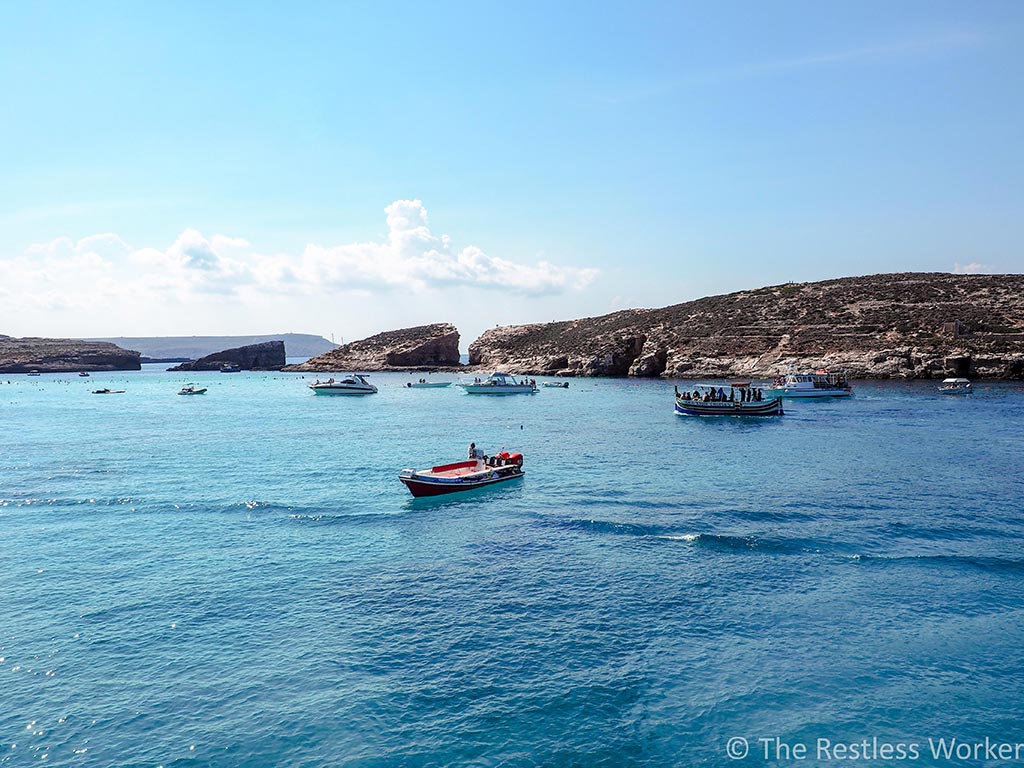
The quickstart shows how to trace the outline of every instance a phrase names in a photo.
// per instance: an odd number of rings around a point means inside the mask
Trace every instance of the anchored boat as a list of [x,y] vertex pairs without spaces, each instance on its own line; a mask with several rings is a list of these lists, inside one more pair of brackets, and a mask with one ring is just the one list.
[[482,380],[478,378],[471,383],[467,382],[459,384],[465,389],[467,394],[499,394],[534,393],[538,391],[535,382],[527,379],[517,380],[513,375],[501,372],[493,372],[487,378]]
[[466,461],[436,466],[428,470],[403,469],[398,479],[407,487],[414,497],[432,496],[470,490],[524,477],[522,453],[503,451],[492,457],[481,459],[471,459]]
[[367,381],[363,375],[353,374],[336,381],[333,377],[324,382],[318,380],[308,387],[317,395],[362,395],[378,393],[377,387]]
[[569,389],[569,382],[549,381],[542,382],[542,386],[549,388],[558,388]]
[[939,385],[938,390],[940,393],[954,395],[962,395],[969,394],[973,391],[971,382],[965,378],[947,378]]
[[811,373],[791,373],[775,380],[773,393],[778,396],[789,398],[847,397],[853,394],[845,372],[833,373],[822,370]]
[[102,388],[104,389],[93,390],[92,394],[102,395],[111,394],[122,394],[126,392],[126,390],[112,390],[108,388]]
[[406,384],[407,388],[444,388],[450,386],[451,382],[433,382],[426,379],[421,379],[416,382],[409,382]]
[[675,411],[676,415],[699,416],[775,416],[784,414],[781,396],[767,397],[763,390],[741,386],[720,387],[708,386],[698,386],[692,392],[686,391],[680,392],[678,385],[675,389]]
[[220,373],[235,373],[243,371],[240,366],[233,364],[225,364],[220,367]]
[[200,388],[191,383],[181,389],[177,394],[180,395],[202,395],[207,392],[207,388]]

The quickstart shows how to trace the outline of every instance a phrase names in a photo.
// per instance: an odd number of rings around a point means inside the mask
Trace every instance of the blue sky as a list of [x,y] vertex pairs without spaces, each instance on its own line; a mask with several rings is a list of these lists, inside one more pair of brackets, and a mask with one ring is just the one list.
[[487,326],[598,314],[627,306],[656,306],[759,285],[886,271],[1024,270],[1024,5],[1017,3],[388,3],[273,4],[251,3],[24,4],[5,7],[0,28],[0,332],[16,335],[112,335],[307,331],[351,338],[402,325],[451,319],[471,338]]

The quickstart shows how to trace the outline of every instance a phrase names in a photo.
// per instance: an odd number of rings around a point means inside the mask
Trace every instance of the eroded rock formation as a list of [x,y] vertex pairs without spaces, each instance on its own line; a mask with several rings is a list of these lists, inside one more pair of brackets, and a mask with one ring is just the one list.
[[288,366],[285,370],[294,371],[340,372],[451,368],[459,366],[459,332],[453,325],[446,323],[435,324],[385,332],[365,339],[350,343],[297,365]]
[[763,377],[794,370],[843,369],[856,378],[937,378],[952,376],[1024,379],[1024,275],[955,275],[943,273],[903,273],[839,279],[813,283],[781,285],[711,297],[659,309],[637,309],[573,321],[496,328],[486,332],[470,346],[470,364],[531,374],[572,376]]
[[234,365],[246,370],[280,370],[285,364],[285,346],[283,341],[275,340],[225,350],[167,369],[171,371],[205,371],[218,370],[227,365]]

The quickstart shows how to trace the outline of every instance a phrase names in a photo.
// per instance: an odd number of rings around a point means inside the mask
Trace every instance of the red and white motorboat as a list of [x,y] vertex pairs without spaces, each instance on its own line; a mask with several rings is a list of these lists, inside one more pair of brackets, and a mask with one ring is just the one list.
[[432,496],[470,490],[524,477],[522,453],[502,451],[495,456],[485,459],[475,459],[450,464],[435,466],[428,470],[405,469],[399,474],[399,479],[410,491],[414,497]]

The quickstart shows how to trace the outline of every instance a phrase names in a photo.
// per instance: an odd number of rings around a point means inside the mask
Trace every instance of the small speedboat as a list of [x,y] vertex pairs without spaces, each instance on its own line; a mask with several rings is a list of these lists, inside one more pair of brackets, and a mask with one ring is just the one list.
[[220,367],[220,373],[235,373],[243,371],[240,366],[232,364],[225,364]]
[[398,479],[407,487],[414,497],[434,496],[475,489],[524,477],[522,453],[502,451],[491,458],[475,459],[449,464],[435,466],[428,470],[403,469]]
[[78,373],[79,378],[80,377],[90,377],[90,373],[83,371]]
[[406,385],[407,388],[444,388],[450,386],[451,382],[433,382],[425,379],[421,379],[416,382],[408,382]]
[[28,376],[41,376],[40,372],[36,370],[33,370],[27,373]]
[[730,386],[727,392],[725,387],[699,386],[692,391],[680,392],[678,385],[675,389],[675,411],[676,415],[697,416],[775,416],[784,414],[781,395],[770,396],[759,388],[736,387]]
[[112,390],[108,388],[102,388],[104,389],[93,390],[92,394],[100,395],[115,394],[122,394],[126,392],[126,390]]
[[513,375],[500,372],[494,372],[485,379],[476,379],[471,383],[467,382],[459,384],[465,389],[467,394],[499,394],[534,393],[538,391],[534,382],[527,379],[517,380]]
[[947,378],[939,385],[938,390],[941,394],[960,395],[971,394],[973,391],[971,382],[965,378]]
[[339,380],[332,378],[323,383],[318,380],[308,387],[317,395],[362,395],[378,393],[377,387],[367,381],[363,375],[354,374],[346,376]]
[[552,388],[558,388],[569,389],[569,382],[549,381],[545,381],[541,383],[543,387]]
[[181,389],[177,394],[180,395],[203,395],[207,392],[207,388],[200,388],[191,383]]

